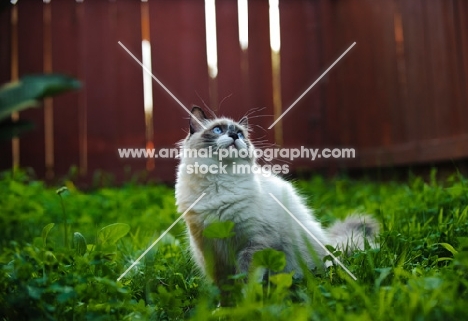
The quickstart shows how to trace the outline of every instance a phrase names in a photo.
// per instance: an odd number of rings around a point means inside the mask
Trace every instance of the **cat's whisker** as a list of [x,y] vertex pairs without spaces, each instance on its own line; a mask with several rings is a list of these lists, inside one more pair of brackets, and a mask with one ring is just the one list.
[[265,136],[263,136],[258,138],[252,139],[250,139],[251,142],[256,143],[268,142],[268,140],[263,138],[265,138]]
[[254,146],[256,151],[257,150],[261,150],[263,152],[268,149],[270,149],[274,148],[274,145],[269,144],[265,143],[266,144],[255,144]]
[[231,98],[233,94],[232,93],[230,94],[229,95],[224,97],[220,102],[218,106],[218,111],[220,111],[223,103],[224,103],[224,101],[230,98],[230,96]]
[[252,119],[266,117],[272,117],[275,115],[270,114],[266,114],[264,115],[248,116],[249,119]]
[[261,129],[262,131],[267,132],[267,130],[263,127],[259,125],[255,124],[254,126],[257,128]]
[[278,145],[274,143],[269,142],[266,140],[262,140],[260,141],[251,141],[251,142],[255,147],[259,147],[263,145],[264,146],[274,147],[278,147]]
[[247,117],[251,114],[257,111],[262,108],[265,108],[263,107],[254,107],[249,109],[244,113],[243,117]]
[[211,108],[210,108],[199,94],[196,90],[195,92],[197,96],[202,102],[204,106],[210,113],[213,118],[217,118],[217,116]]
[[243,116],[242,118],[246,117],[249,118],[250,118],[250,115],[254,113],[259,112],[267,108],[265,107],[255,107],[257,108],[252,108],[247,111]]

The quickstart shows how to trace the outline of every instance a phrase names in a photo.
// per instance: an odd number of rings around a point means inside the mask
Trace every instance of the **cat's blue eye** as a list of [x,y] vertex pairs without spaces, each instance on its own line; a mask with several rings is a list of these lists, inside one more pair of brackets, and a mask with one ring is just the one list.
[[221,128],[218,126],[217,126],[213,128],[212,131],[213,133],[217,134],[221,134],[222,132]]
[[244,139],[244,136],[242,132],[238,132],[237,135],[239,139]]

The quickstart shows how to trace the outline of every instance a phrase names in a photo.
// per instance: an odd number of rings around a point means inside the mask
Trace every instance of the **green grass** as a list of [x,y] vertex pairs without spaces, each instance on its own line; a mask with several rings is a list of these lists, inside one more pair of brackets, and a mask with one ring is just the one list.
[[0,180],[0,320],[173,320],[182,319],[205,320],[468,320],[468,180],[456,175],[442,182],[436,182],[435,171],[429,183],[412,176],[406,183],[361,181],[346,179],[326,180],[320,177],[295,183],[325,225],[354,212],[371,213],[382,222],[381,249],[368,249],[346,258],[342,261],[359,279],[353,282],[338,266],[316,275],[308,272],[303,280],[294,280],[288,273],[271,276],[269,284],[258,283],[253,277],[248,282],[239,274],[233,289],[234,307],[218,308],[219,291],[201,277],[190,262],[182,222],[174,227],[120,283],[115,280],[178,216],[175,207],[173,189],[158,185],[140,186],[132,183],[119,188],[103,188],[90,192],[76,190],[71,182],[67,182],[68,192],[57,194],[56,189],[45,187],[43,182],[31,180],[21,172],[13,178],[11,173],[2,173]]

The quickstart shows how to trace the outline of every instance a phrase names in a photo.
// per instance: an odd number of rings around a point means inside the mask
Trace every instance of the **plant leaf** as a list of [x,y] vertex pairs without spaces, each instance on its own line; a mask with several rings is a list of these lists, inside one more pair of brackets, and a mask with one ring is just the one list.
[[30,75],[22,77],[19,81],[6,84],[0,88],[0,120],[10,117],[11,113],[23,110],[27,108],[39,105],[39,100],[43,98],[59,94],[74,89],[82,87],[79,81],[73,78],[59,74],[45,74],[43,75]]
[[122,223],[115,223],[104,227],[99,231],[97,240],[99,244],[115,244],[118,240],[124,236],[130,231],[130,227],[128,224]]
[[253,256],[253,262],[255,266],[261,266],[276,272],[278,272],[284,269],[286,265],[286,260],[285,255],[283,252],[272,249],[267,249],[260,251],[256,252]]
[[447,250],[454,255],[456,255],[458,252],[453,246],[448,243],[436,243],[438,244],[445,248]]
[[232,237],[236,234],[232,231],[235,225],[235,223],[231,221],[225,221],[223,222],[214,222],[209,225],[204,229],[203,234],[206,238],[218,238],[220,239]]
[[281,273],[273,275],[272,274],[269,278],[270,282],[274,284],[279,288],[289,288],[292,284],[292,277],[294,273],[295,272],[290,272],[292,273]]
[[55,225],[55,223],[48,223],[43,229],[41,234],[43,243],[43,246],[46,247],[46,245],[47,237],[50,231]]
[[72,243],[73,247],[78,254],[82,256],[86,253],[87,249],[87,243],[85,238],[81,233],[77,232],[75,232],[73,236]]

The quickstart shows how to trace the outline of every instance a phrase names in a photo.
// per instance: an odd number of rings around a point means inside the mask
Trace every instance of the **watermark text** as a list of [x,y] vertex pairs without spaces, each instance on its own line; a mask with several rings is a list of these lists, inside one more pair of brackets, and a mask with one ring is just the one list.
[[175,159],[184,158],[205,158],[216,159],[220,161],[227,159],[234,159],[238,158],[245,159],[262,159],[269,162],[275,159],[280,159],[292,161],[296,159],[308,159],[312,161],[320,159],[352,159],[356,157],[356,152],[354,148],[307,148],[302,146],[299,148],[281,148],[249,149],[225,148],[216,150],[211,147],[204,149],[170,148],[153,149],[139,148],[119,148],[118,153],[120,158],[169,158]]

